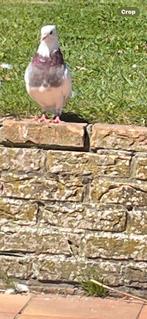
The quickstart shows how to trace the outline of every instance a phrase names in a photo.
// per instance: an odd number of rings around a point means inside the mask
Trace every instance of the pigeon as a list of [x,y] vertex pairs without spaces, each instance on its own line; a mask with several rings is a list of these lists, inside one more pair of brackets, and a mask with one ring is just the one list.
[[48,120],[47,112],[52,112],[54,115],[52,122],[57,123],[61,123],[60,117],[64,106],[72,94],[72,82],[70,73],[68,68],[64,61],[63,55],[61,51],[59,46],[58,37],[55,25],[47,25],[41,28],[41,37],[39,46],[37,51],[29,64],[26,69],[24,79],[25,79],[26,89],[30,97],[37,102],[40,106],[42,111],[42,115],[40,118],[38,117],[39,122],[44,122]]

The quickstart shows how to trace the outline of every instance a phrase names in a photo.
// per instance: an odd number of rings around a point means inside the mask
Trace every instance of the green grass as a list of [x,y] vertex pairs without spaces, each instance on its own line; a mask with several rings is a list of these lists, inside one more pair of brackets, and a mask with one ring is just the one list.
[[[66,61],[70,66],[72,72],[74,97],[70,101],[64,110],[67,112],[73,112],[80,116],[82,116],[91,122],[102,122],[147,125],[147,84],[145,70],[147,69],[146,56],[147,42],[146,35],[147,15],[146,0],[134,1],[123,1],[71,0],[47,1],[40,3],[31,4],[30,1],[4,1],[0,0],[0,34],[1,38],[0,63],[5,62],[13,65],[13,69],[8,71],[0,69],[0,115],[9,114],[18,114],[25,116],[37,113],[39,109],[38,105],[29,98],[25,90],[24,81],[24,72],[27,65],[34,53],[38,45],[40,29],[44,24],[57,24],[61,46]],[[140,9],[140,15],[137,17],[121,17],[117,15],[117,9],[123,5],[135,6]]]
[[103,298],[107,296],[108,294],[108,290],[105,288],[94,283],[89,280],[86,280],[82,282],[81,285],[82,289],[85,291],[86,295],[91,296],[99,297],[103,297]]

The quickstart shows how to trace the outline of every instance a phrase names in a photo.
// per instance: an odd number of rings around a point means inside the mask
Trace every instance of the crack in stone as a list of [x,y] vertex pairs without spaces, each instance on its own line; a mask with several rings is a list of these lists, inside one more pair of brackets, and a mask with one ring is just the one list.
[[113,189],[117,189],[118,187],[118,185],[111,185],[107,188],[108,189],[104,191],[99,197],[99,201],[101,201],[104,195],[108,194],[110,190],[111,191]]
[[38,204],[37,205],[36,219],[36,223],[37,225],[40,221],[41,219],[41,212],[40,207],[45,206],[41,201],[35,201],[34,203]]
[[[31,141],[30,143],[30,140],[28,145],[28,142],[22,143],[12,143],[12,142],[8,140],[6,141],[0,142],[0,145],[10,148],[28,148],[32,149],[33,148],[37,149],[50,150],[54,150],[69,151],[82,152],[82,151],[86,152],[85,148],[84,150],[84,145],[80,147],[76,146],[67,146],[55,144],[49,144],[51,145],[45,144],[37,144]],[[86,143],[86,148],[88,148],[87,144]],[[88,150],[87,151],[88,153]]]

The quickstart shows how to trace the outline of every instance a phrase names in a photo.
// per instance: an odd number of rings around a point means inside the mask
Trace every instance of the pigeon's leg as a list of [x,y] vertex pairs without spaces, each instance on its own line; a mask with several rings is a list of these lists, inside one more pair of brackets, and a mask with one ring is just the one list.
[[57,109],[56,107],[55,113],[53,114],[55,114],[52,120],[52,123],[58,124],[62,122],[60,119],[60,118],[62,111],[62,107],[58,107]]
[[41,114],[43,115],[37,120],[40,122],[48,122],[49,120],[49,119],[46,113]]
[[47,112],[43,112],[41,116],[36,116],[35,115],[34,120],[40,123],[45,122],[43,123],[48,122],[49,122],[49,119],[46,113]]
[[53,123],[58,124],[62,122],[60,119],[61,118],[57,115],[58,116],[54,116],[54,118],[52,120]]

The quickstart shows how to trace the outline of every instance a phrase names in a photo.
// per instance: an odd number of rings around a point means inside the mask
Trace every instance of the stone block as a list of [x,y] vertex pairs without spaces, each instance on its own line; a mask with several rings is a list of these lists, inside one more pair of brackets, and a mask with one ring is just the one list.
[[126,265],[122,265],[122,275],[124,279],[124,285],[128,286],[129,287],[136,287],[142,289],[144,288],[147,289],[147,267],[145,262],[139,262],[135,263],[132,261],[128,261]]
[[11,224],[17,224],[22,226],[25,225],[32,225],[36,223],[37,213],[38,209],[38,205],[37,204],[30,201],[28,202],[21,200],[17,200],[9,198],[0,198],[0,229],[1,227],[1,226]]
[[141,207],[134,207],[132,206],[133,209],[132,210],[128,212],[127,225],[127,232],[131,234],[131,233],[134,234],[147,235],[147,206]]
[[110,176],[129,177],[131,154],[126,153],[128,152],[100,150],[95,154],[91,153],[77,152],[49,151],[47,152],[46,171],[47,173],[66,174],[78,174],[82,175],[101,176],[109,175]]
[[23,256],[18,257],[17,255],[15,256],[7,256],[1,255],[0,258],[0,278],[7,282],[10,288],[11,284],[9,279],[10,277],[13,285],[13,278],[15,281],[15,278],[27,280],[32,274],[32,260],[30,256]]
[[33,177],[27,176],[28,177],[22,175],[18,176],[18,174],[5,174],[0,179],[0,188],[1,188],[0,192],[1,196],[6,197],[19,198],[23,199],[44,200],[59,200],[63,201],[67,200],[76,201],[81,201],[83,194],[85,186],[80,177],[71,175],[69,176],[60,176],[50,175],[47,180],[45,175],[41,174],[37,174]]
[[142,155],[139,153],[138,155],[137,153],[133,159],[132,172],[132,176],[137,179],[145,181],[147,181],[147,153],[145,153]]
[[5,253],[34,253],[37,255],[41,253],[48,253],[50,254],[71,256],[72,255],[79,255],[79,249],[81,241],[81,235],[73,234],[71,233],[59,232],[59,230],[56,230],[51,227],[48,228],[44,227],[40,227],[37,225],[33,227],[23,226],[10,225],[8,226],[2,226],[0,233],[0,251]]
[[37,149],[17,148],[0,147],[0,170],[2,174],[4,170],[9,172],[17,172],[18,174],[23,173],[28,174],[32,172],[34,172],[34,173],[38,171],[42,168],[44,168],[45,158],[45,152],[42,150]]
[[31,119],[24,119],[20,121],[14,119],[4,120],[1,130],[0,142],[2,143],[7,142],[15,145],[20,144],[35,145],[33,144],[40,145],[45,145],[49,147],[63,148],[67,148],[84,149],[84,139],[86,123],[62,123],[58,125],[51,123],[48,124],[44,123],[40,123]]
[[101,148],[110,149],[115,149],[139,151],[147,151],[147,128],[138,126],[128,125],[98,124],[94,124],[92,127],[92,132],[90,140],[91,149],[97,149]]
[[89,258],[103,258],[107,259],[126,260],[131,258],[132,259],[138,261],[147,261],[147,246],[146,244],[147,236],[138,236],[122,234],[97,234],[93,235],[89,234],[85,239],[85,241],[83,244],[83,248],[82,250],[84,255]]
[[94,203],[74,203],[68,202],[64,203],[58,202],[49,202],[44,205],[40,207],[40,223],[47,225],[52,225],[56,227],[61,227],[71,232],[78,232],[81,230],[104,231],[121,232],[125,230],[126,224],[126,220],[127,216],[126,214],[127,210],[123,206],[119,205],[105,205],[101,204],[101,205]]
[[123,280],[120,273],[121,269],[121,263],[101,260],[95,261],[87,261],[83,259],[80,259],[72,257],[68,258],[63,257],[47,256],[39,256],[33,263],[35,271],[38,275],[38,279],[41,281],[51,281],[55,280],[68,281],[73,281],[77,282],[88,279],[95,278],[104,279],[108,284],[115,285],[121,284]]
[[91,186],[90,195],[90,199],[94,202],[109,204],[121,204],[127,206],[132,206],[133,204],[133,207],[138,206],[142,207],[143,206],[147,206],[147,184],[136,181],[137,182],[127,180],[123,181],[119,181],[115,180],[100,178],[98,179],[96,178],[92,181]]

